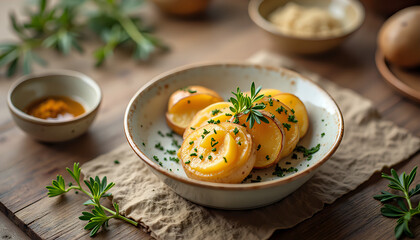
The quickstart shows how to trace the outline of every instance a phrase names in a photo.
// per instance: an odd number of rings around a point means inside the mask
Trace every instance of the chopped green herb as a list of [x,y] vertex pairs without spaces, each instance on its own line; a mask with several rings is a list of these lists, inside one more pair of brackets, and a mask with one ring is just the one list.
[[178,148],[182,147],[178,144],[178,141],[174,139],[173,141],[172,139],[172,144],[170,145],[177,147]]
[[238,133],[239,133],[239,131],[237,127],[235,127],[235,129],[233,131],[235,135]]
[[121,163],[117,160],[114,160],[115,165],[116,164],[117,164]]
[[297,123],[298,121],[295,117],[295,115],[289,115],[288,118],[289,123],[290,122]]
[[191,156],[197,156],[197,153],[194,152],[189,155]]
[[225,116],[231,116],[233,115],[229,113],[225,113]]
[[189,159],[186,163],[185,161],[185,164],[190,164],[191,162]]
[[241,145],[241,141],[238,141],[237,144],[240,145]]
[[322,122],[324,122],[324,119],[322,119]]
[[213,110],[212,111],[212,116],[213,116],[219,113],[221,111],[219,109],[215,109]]
[[257,147],[257,151],[259,151],[261,149],[261,145],[260,143]]
[[213,129],[214,134],[218,134],[217,133],[216,129]]
[[214,123],[214,119],[211,119],[207,121],[209,124],[210,124]]
[[158,163],[162,168],[163,166],[162,162],[158,162]]
[[233,123],[238,124],[239,124],[239,119],[236,117],[233,122]]
[[158,131],[158,134],[162,137],[164,137],[164,134],[160,131]]
[[306,157],[315,153],[319,151],[320,147],[320,144],[317,144],[317,146],[313,147],[310,149],[306,149],[305,147],[301,146],[297,146],[295,149],[295,151],[303,153],[303,156]]
[[202,160],[203,159],[203,155],[201,155],[198,157]]
[[189,128],[192,130],[196,130],[196,128],[192,127]]
[[160,142],[156,144],[155,147],[157,149],[163,151],[164,149]]
[[285,112],[286,115],[288,112],[289,111],[285,109],[284,113]]
[[153,158],[155,161],[159,161],[159,158],[155,155],[154,154]]
[[195,142],[193,141],[191,141],[190,140],[189,145],[191,145]]
[[220,119],[219,118],[216,122],[215,120],[215,124],[219,124],[220,123]]
[[169,160],[173,161],[177,163],[179,163],[179,159],[176,157],[169,157]]
[[274,119],[275,119],[275,115],[273,114],[271,114],[271,118]]
[[244,123],[241,125],[246,128],[248,126]]
[[280,114],[285,110],[283,106],[280,106],[280,107],[275,110]]
[[175,155],[176,154],[176,150],[166,150],[167,153],[171,155]]
[[219,142],[218,141],[214,143],[211,143],[211,147],[212,147],[216,146]]
[[227,161],[226,157],[223,157],[223,158],[225,162],[226,164],[227,162]]
[[294,115],[295,113],[294,109],[291,109],[291,111]]
[[173,137],[174,132],[173,131],[171,132],[166,133],[166,136],[171,137]]
[[206,137],[203,135],[201,135],[202,139],[204,139]]
[[186,102],[189,104],[192,102],[189,100]]
[[269,98],[268,102],[269,100],[269,105],[272,106],[273,106],[273,100],[274,99],[270,98]]
[[144,142],[141,143],[143,144],[141,145],[146,146]]
[[321,137],[324,137],[325,135],[324,131],[322,134],[321,132]]
[[210,133],[207,129],[203,129],[203,134],[206,135]]
[[[73,185],[72,182],[69,182],[68,185],[70,187]],[[115,161],[114,160],[114,162],[115,162]]]
[[209,154],[208,159],[211,160],[212,158],[211,154],[210,156]]
[[214,152],[218,149],[214,148],[213,147],[212,152]]
[[270,160],[270,159],[269,155],[266,155],[265,159],[266,157],[266,160]]
[[291,125],[287,123],[282,123],[283,127],[287,129],[287,131],[289,131],[291,127]]
[[194,148],[194,151],[197,152],[197,148]]

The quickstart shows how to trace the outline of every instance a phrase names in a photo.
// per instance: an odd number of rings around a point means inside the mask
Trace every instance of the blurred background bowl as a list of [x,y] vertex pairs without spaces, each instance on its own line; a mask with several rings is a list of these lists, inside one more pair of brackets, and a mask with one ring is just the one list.
[[[281,51],[294,54],[315,54],[325,52],[334,48],[339,45],[352,34],[362,25],[364,18],[364,9],[361,3],[356,0],[292,0],[251,0],[248,7],[249,15],[256,25],[257,25],[270,35],[276,47]],[[286,5],[289,1],[305,7],[318,7],[323,8],[330,12],[334,17],[338,17],[343,23],[343,27],[344,31],[341,34],[327,37],[299,37],[286,34],[281,31],[272,23],[268,20],[268,16],[275,10]]]
[[[58,70],[40,74],[32,74],[23,76],[13,85],[9,91],[7,100],[9,109],[15,122],[20,129],[35,139],[47,142],[59,142],[69,140],[77,137],[83,134],[89,127],[93,121],[98,111],[101,102],[102,96],[101,90],[94,80],[83,74],[76,72],[65,70]],[[25,111],[30,104],[37,100],[52,96],[63,96],[68,97],[82,104],[85,110],[83,114],[69,120],[62,120],[52,121],[39,118],[29,115]]]

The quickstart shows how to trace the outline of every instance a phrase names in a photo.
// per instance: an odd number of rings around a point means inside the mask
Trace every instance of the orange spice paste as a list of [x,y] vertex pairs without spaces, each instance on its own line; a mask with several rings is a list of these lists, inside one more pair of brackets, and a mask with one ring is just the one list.
[[85,111],[84,107],[78,102],[68,97],[62,96],[52,96],[54,97],[49,97],[36,100],[29,105],[26,111],[28,114],[38,118],[50,120],[68,120],[76,117],[84,113]]

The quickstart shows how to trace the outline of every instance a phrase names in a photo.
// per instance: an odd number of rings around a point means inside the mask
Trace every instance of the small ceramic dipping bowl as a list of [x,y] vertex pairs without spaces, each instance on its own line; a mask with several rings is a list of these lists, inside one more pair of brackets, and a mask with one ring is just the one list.
[[[125,132],[129,145],[144,163],[168,186],[181,196],[193,202],[209,207],[235,210],[261,207],[278,201],[294,191],[311,178],[318,168],[329,159],[338,147],[342,139],[344,126],[341,112],[332,98],[315,83],[295,72],[286,69],[263,67],[258,65],[238,63],[217,63],[215,64],[197,64],[176,69],[156,77],[138,91],[129,103],[125,114],[124,123]],[[243,91],[249,90],[252,82],[257,86],[276,89],[293,94],[299,97],[305,105],[309,116],[309,130],[298,144],[309,149],[319,144],[319,150],[310,160],[303,158],[293,159],[292,153],[280,161],[278,166],[284,169],[293,169],[293,171],[284,171],[284,175],[275,174],[276,166],[264,169],[254,169],[251,173],[252,177],[239,184],[234,184],[207,182],[188,178],[183,169],[181,160],[176,161],[176,155],[169,155],[177,150],[183,138],[172,133],[166,122],[165,117],[169,96],[175,91],[190,85],[200,85],[216,91],[222,98],[227,99],[232,96],[232,92],[238,87]]]
[[[84,133],[89,127],[93,121],[98,111],[101,102],[102,96],[100,88],[94,80],[87,76],[77,72],[66,70],[57,70],[39,74],[30,74],[22,77],[9,89],[7,101],[9,109],[17,126],[30,136],[38,140],[48,142],[59,142],[69,140],[77,137]],[[51,96],[59,96],[68,97],[78,102],[84,107],[85,111],[83,114],[68,120],[61,120],[53,121],[39,118],[29,115],[25,111],[32,102]]]
[[[364,18],[364,9],[361,3],[356,0],[251,0],[248,7],[249,14],[254,23],[270,35],[276,47],[281,51],[293,54],[316,54],[328,51],[338,46],[362,25]],[[285,33],[278,29],[273,23],[268,20],[268,16],[277,9],[282,7],[291,2],[304,7],[316,7],[327,10],[330,14],[341,22],[343,31],[339,34],[335,35],[318,37],[300,37]]]

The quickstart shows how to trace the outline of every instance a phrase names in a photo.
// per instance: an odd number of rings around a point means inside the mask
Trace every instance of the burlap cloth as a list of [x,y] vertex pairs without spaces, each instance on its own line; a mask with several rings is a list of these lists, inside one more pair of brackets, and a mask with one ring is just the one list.
[[[345,126],[345,132],[343,140],[337,152],[319,170],[309,181],[296,191],[281,201],[272,205],[258,209],[242,211],[225,211],[206,208],[192,203],[180,197],[162,183],[133,152],[126,144],[111,152],[86,163],[82,167],[85,176],[105,175],[116,184],[112,191],[114,201],[118,202],[122,213],[127,216],[139,222],[149,230],[152,236],[158,239],[268,239],[276,229],[283,229],[290,228],[310,217],[322,209],[325,204],[331,204],[338,198],[352,190],[370,178],[373,173],[380,170],[385,166],[391,166],[408,158],[420,148],[420,139],[412,135],[404,129],[398,127],[391,122],[382,120],[370,101],[350,90],[341,87],[312,73],[300,69],[288,60],[265,52],[260,52],[250,58],[250,62],[274,66],[283,66],[294,69],[316,81],[331,94],[338,104],[344,116]],[[121,164],[115,164],[114,160],[118,160]]]

